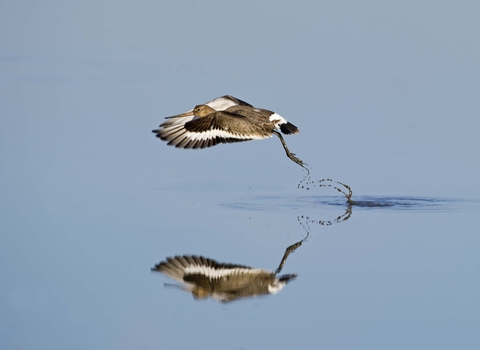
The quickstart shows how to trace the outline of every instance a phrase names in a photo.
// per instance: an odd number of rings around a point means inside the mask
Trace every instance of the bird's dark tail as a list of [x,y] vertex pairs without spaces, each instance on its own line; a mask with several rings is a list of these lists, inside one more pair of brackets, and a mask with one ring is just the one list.
[[298,128],[294,125],[289,122],[288,122],[280,125],[280,129],[282,133],[287,135],[292,134],[296,134],[300,132]]
[[285,274],[287,275],[283,275],[279,277],[279,281],[283,282],[287,282],[287,283],[291,280],[297,277],[297,274]]

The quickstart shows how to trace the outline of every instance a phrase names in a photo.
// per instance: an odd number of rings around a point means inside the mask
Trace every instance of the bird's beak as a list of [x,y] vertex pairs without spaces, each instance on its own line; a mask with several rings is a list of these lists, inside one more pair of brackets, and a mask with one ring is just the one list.
[[189,285],[185,285],[170,283],[164,283],[164,286],[167,287],[182,290],[184,291],[191,292],[192,287],[188,286]]
[[177,118],[193,116],[194,114],[193,115],[193,110],[194,109],[190,110],[184,113],[168,117],[164,118],[167,119]]

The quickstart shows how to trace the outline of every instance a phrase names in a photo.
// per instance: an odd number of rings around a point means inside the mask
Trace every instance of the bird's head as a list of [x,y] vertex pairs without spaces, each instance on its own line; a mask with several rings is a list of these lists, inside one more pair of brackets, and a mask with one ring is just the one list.
[[197,105],[193,110],[193,114],[198,117],[205,117],[217,111],[214,110],[214,109],[207,105]]

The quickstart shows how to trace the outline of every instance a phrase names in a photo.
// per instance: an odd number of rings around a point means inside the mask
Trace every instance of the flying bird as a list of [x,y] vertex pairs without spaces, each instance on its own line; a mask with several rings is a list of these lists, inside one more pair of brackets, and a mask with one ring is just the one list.
[[308,170],[302,160],[296,157],[294,153],[290,152],[281,134],[296,134],[300,132],[297,127],[275,112],[264,109],[256,108],[246,102],[229,95],[225,95],[203,104],[195,106],[195,108],[184,113],[166,118],[168,120],[161,124],[158,129],[153,131],[159,138],[178,148],[194,149],[214,146],[220,143],[229,143],[263,139],[276,135],[280,140],[288,157],[293,161]]

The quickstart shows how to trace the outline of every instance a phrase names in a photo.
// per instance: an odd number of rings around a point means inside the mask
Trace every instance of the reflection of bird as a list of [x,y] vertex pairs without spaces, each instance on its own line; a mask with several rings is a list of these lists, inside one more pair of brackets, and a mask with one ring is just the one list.
[[258,295],[274,294],[281,290],[289,281],[297,276],[296,274],[289,274],[277,277],[276,273],[266,270],[253,268],[241,265],[220,263],[210,259],[199,256],[176,256],[173,258],[168,258],[151,269],[153,271],[161,272],[172,278],[185,284],[185,289],[191,292],[195,298],[206,298],[210,296],[214,299],[224,302],[233,301],[242,298]]
[[194,109],[178,115],[167,118],[168,120],[161,124],[159,129],[153,130],[157,137],[169,142],[167,144],[180,148],[204,148],[214,146],[220,143],[229,143],[268,138],[274,135],[278,136],[289,158],[304,168],[304,163],[292,153],[289,150],[281,134],[294,134],[299,133],[299,129],[276,113],[268,110],[256,108],[247,103],[232,96],[226,95],[201,105],[197,105]]

